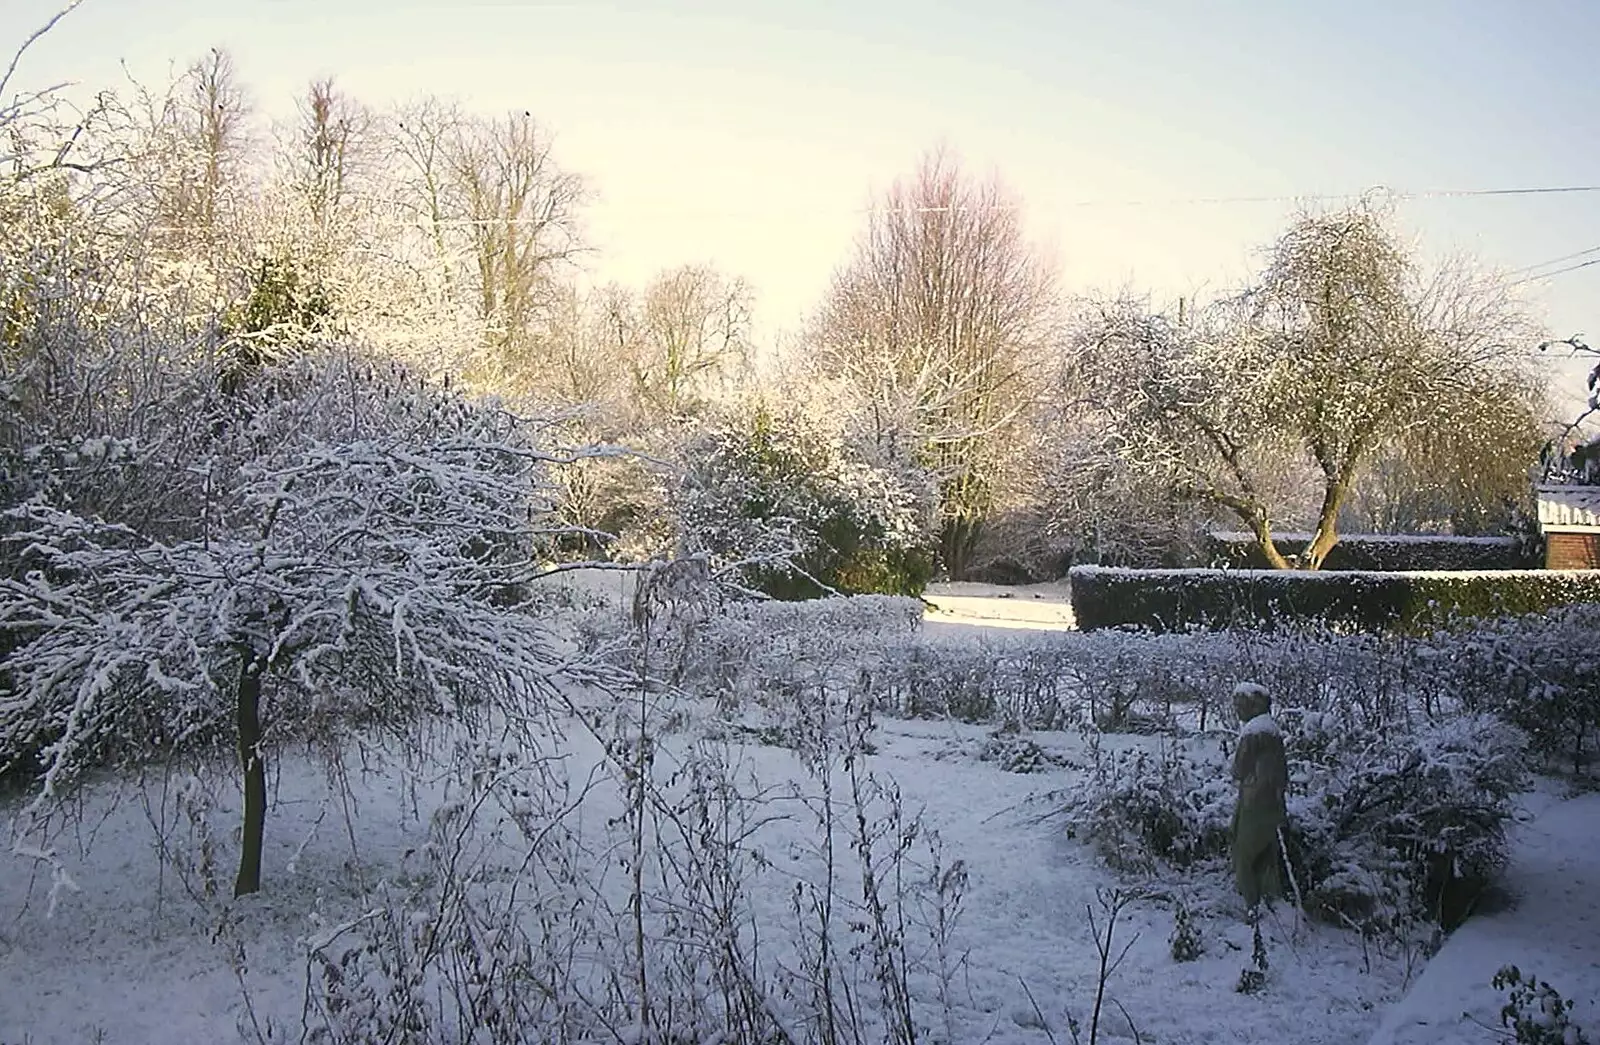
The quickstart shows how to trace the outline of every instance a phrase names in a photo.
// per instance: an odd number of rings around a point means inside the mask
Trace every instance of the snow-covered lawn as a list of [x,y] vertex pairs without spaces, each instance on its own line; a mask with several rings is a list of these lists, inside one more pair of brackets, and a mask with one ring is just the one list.
[[[350,754],[340,788],[331,785],[322,762],[290,755],[276,765],[261,894],[229,902],[239,800],[230,768],[198,780],[104,781],[87,794],[76,827],[56,839],[69,887],[42,862],[12,855],[0,867],[0,1043],[320,1041],[328,975],[308,952],[350,934],[379,938],[385,910],[420,914],[404,897],[437,897],[439,885],[424,858],[449,816],[475,809],[460,880],[469,894],[515,914],[537,951],[555,929],[616,914],[612,943],[585,936],[568,951],[576,982],[601,985],[627,973],[627,793],[604,746],[605,730],[561,711],[537,741],[545,779],[565,787],[541,808],[567,807],[563,856],[580,862],[517,892],[533,850],[517,799],[463,805],[461,749],[436,736],[431,764]],[[855,949],[839,961],[869,1027],[882,1015],[853,824],[876,837],[873,865],[888,896],[905,901],[888,913],[903,949],[918,1041],[1056,1044],[1089,1039],[1111,890],[1124,885],[1052,814],[1085,780],[1091,736],[1078,732],[1032,732],[1037,772],[1012,772],[992,757],[991,726],[876,717],[865,754],[834,757],[823,776],[803,743],[725,725],[709,705],[661,719],[653,771],[667,799],[687,799],[707,780],[736,783],[740,796],[720,823],[734,831],[738,937],[779,1023],[795,1031],[816,1015],[806,982],[828,838],[817,818],[823,779],[833,786],[839,944]],[[1219,862],[1146,887],[1114,924],[1099,1042],[1361,1043],[1424,969],[1420,950],[1386,949],[1353,933],[1303,921],[1287,906],[1262,923],[1270,970],[1263,991],[1235,991],[1253,950],[1226,868]],[[981,641],[1002,649],[1024,637],[984,627],[998,617],[1025,627],[1064,627],[1064,594],[954,590],[934,591],[925,633],[943,643]],[[1600,990],[1596,950],[1570,930],[1571,954],[1529,946],[1530,971],[1560,980],[1566,991]],[[1468,982],[1502,950],[1503,933],[1473,950],[1478,960],[1450,997],[1491,1015],[1501,1001],[1487,985]],[[1215,739],[1105,735],[1104,751],[1177,746],[1200,761],[1223,759]],[[1204,953],[1182,963],[1171,954],[1175,898],[1195,914]],[[670,847],[686,806],[667,803],[644,842]],[[628,578],[601,574],[580,581],[612,604],[628,601]],[[1523,889],[1544,888],[1572,868],[1554,864],[1537,880],[1522,862]],[[848,767],[877,784],[858,807],[850,802]],[[164,823],[173,861],[159,860],[153,823]],[[1416,1036],[1414,1016],[1393,1041],[1455,1040]],[[1595,867],[1594,834],[1573,867]],[[633,1041],[627,1026],[590,1040]],[[600,712],[605,702],[587,692],[578,706]],[[365,982],[393,983],[368,970]]]
[[1389,1009],[1370,1045],[1493,1045],[1507,1040],[1499,1015],[1505,995],[1482,989],[1505,964],[1515,965],[1524,973],[1552,983],[1564,998],[1574,1001],[1572,1019],[1594,1042],[1600,1029],[1600,847],[1600,792],[1565,798],[1549,783],[1525,797],[1521,822],[1513,833],[1513,852],[1504,880],[1514,905],[1472,919],[1454,933],[1402,1000]]
[[[53,918],[47,912],[49,879],[31,880],[26,862],[13,859],[0,881],[0,1042],[216,1042],[233,1040],[246,1013],[244,987],[259,1021],[275,1020],[299,1033],[306,974],[305,938],[365,912],[377,882],[396,876],[427,833],[428,795],[413,820],[399,775],[381,772],[353,779],[358,812],[349,838],[340,808],[323,805],[326,788],[313,767],[297,760],[279,778],[262,895],[233,906],[223,933],[220,902],[196,903],[169,872],[163,880],[145,813],[137,798],[90,800],[81,837],[87,851],[62,849],[79,891],[60,896]],[[955,1041],[1069,1042],[1068,1013],[1088,1027],[1098,965],[1089,920],[1098,889],[1116,884],[1088,849],[1068,839],[1035,797],[1072,786],[1084,752],[1075,734],[1037,734],[1035,741],[1069,765],[1034,774],[1011,773],[978,757],[987,730],[954,724],[885,721],[877,729],[869,769],[899,784],[907,811],[921,811],[943,842],[947,860],[963,860],[969,880],[956,926],[950,1002]],[[1190,898],[1206,942],[1205,956],[1181,965],[1169,955],[1172,914],[1157,901],[1136,903],[1116,928],[1115,950],[1131,943],[1126,959],[1111,977],[1100,1040],[1133,1040],[1129,1019],[1146,1042],[1353,1042],[1372,1029],[1382,1005],[1399,995],[1406,973],[1403,963],[1379,958],[1364,972],[1361,944],[1348,933],[1297,924],[1288,912],[1265,928],[1274,971],[1270,990],[1253,997],[1232,990],[1249,958],[1252,937],[1235,913],[1220,869]],[[795,923],[788,902],[790,866],[809,867],[807,820],[780,805],[759,843],[772,866],[750,890],[754,917],[774,936]],[[788,749],[757,745],[731,752],[760,785],[805,786],[806,772]],[[569,772],[585,776],[599,757],[591,745],[573,744]],[[610,811],[599,801],[588,828],[598,832]],[[224,800],[215,822],[232,824],[237,807]],[[946,1040],[945,1027],[929,1026],[929,1040]]]
[[1073,629],[1073,621],[1067,584],[1063,581],[1016,587],[961,582],[948,582],[930,585],[923,599],[929,606],[925,619],[928,624],[943,627],[951,625],[970,625],[994,628],[1059,631]]

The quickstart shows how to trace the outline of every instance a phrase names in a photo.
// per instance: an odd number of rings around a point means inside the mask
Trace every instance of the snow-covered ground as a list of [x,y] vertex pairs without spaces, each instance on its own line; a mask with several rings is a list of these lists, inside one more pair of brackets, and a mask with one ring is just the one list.
[[1484,990],[1499,969],[1508,964],[1551,984],[1565,998],[1573,1000],[1572,1020],[1588,1031],[1589,1041],[1600,1040],[1600,792],[1561,800],[1548,787],[1525,797],[1523,818],[1513,833],[1513,855],[1505,880],[1512,906],[1471,919],[1446,941],[1402,1000],[1389,1009],[1369,1045],[1489,1045],[1507,1040],[1499,1015],[1506,995]]
[[1063,581],[1016,587],[962,582],[947,582],[930,585],[923,598],[929,606],[924,622],[939,629],[951,625],[962,625],[1033,630],[1070,630],[1074,627],[1067,582]]
[[[91,1042],[211,1043],[238,1040],[241,1031],[276,1023],[298,1040],[305,1003],[308,939],[373,907],[379,883],[401,879],[442,796],[395,765],[350,766],[351,809],[334,800],[322,768],[298,756],[277,767],[262,894],[233,905],[218,897],[192,897],[156,856],[152,819],[182,825],[184,804],[162,786],[99,788],[84,805],[80,828],[59,840],[60,857],[75,887],[52,892],[49,873],[35,860],[0,858],[0,1044]],[[1600,997],[1595,897],[1600,895],[1600,796],[1560,801],[1546,790],[1530,798],[1530,820],[1521,826],[1509,885],[1521,899],[1516,908],[1468,923],[1425,970],[1419,954],[1382,954],[1352,933],[1306,923],[1284,908],[1263,924],[1271,971],[1264,991],[1243,995],[1234,989],[1251,956],[1251,933],[1240,920],[1226,869],[1217,865],[1173,888],[1197,916],[1204,951],[1196,961],[1176,962],[1168,942],[1175,922],[1166,896],[1135,901],[1116,926],[1114,950],[1128,953],[1111,975],[1099,1030],[1100,1042],[1217,1043],[1285,1042],[1402,1045],[1480,1040],[1458,1017],[1464,1008],[1492,1025],[1502,999],[1487,983],[1501,963],[1517,962],[1574,998]],[[866,769],[899,787],[906,808],[940,836],[946,861],[962,860],[968,878],[954,932],[946,1019],[924,1028],[928,1041],[1065,1045],[1075,1018],[1086,1042],[1099,964],[1090,922],[1105,927],[1098,891],[1118,884],[1088,848],[1064,835],[1050,795],[1073,790],[1086,765],[1085,737],[1075,733],[1035,733],[1031,738],[1049,757],[1040,772],[1016,773],[984,757],[988,729],[954,722],[878,721]],[[1068,627],[1065,591],[1013,589],[998,597],[974,586],[943,586],[930,594],[929,630],[956,642],[996,627]],[[804,816],[781,813],[756,836],[763,857],[748,883],[749,913],[772,941],[795,924],[790,900],[795,879],[812,873],[816,840]],[[815,784],[795,751],[750,740],[726,751],[750,787],[795,793]],[[222,893],[230,880],[238,799],[225,772],[211,814]],[[572,728],[562,754],[568,779],[582,780],[604,757],[596,742]],[[601,833],[616,811],[599,797],[575,814]],[[587,578],[588,590],[622,601],[627,579]],[[1110,747],[1154,746],[1175,741],[1133,736],[1106,738]],[[1198,757],[1221,758],[1207,738],[1178,741]],[[666,738],[662,757],[669,762],[688,756],[687,742]]]
[[[12,858],[0,886],[0,1040],[8,1045],[89,1042],[209,1043],[236,1040],[247,988],[256,1019],[299,1028],[306,971],[304,939],[321,928],[358,915],[371,900],[365,888],[399,871],[405,851],[417,847],[426,825],[406,817],[401,781],[383,771],[354,782],[359,811],[354,839],[347,837],[341,812],[322,805],[325,790],[316,769],[300,760],[284,767],[270,829],[264,893],[233,909],[234,932],[219,934],[218,902],[195,903],[169,873],[163,882],[144,811],[137,798],[92,800],[81,839],[87,849],[63,851],[79,891],[63,894],[50,915],[47,875],[31,881],[26,862]],[[921,810],[951,859],[964,860],[969,879],[956,934],[959,961],[952,1004],[953,1040],[1043,1044],[1070,1041],[1069,1013],[1087,1030],[1097,974],[1089,911],[1101,918],[1095,890],[1115,883],[1090,852],[1046,819],[1039,795],[1071,786],[1084,753],[1078,735],[1038,734],[1035,741],[1069,765],[1038,774],[1015,774],[977,757],[987,732],[978,726],[888,721],[878,728],[870,769],[899,783],[908,811]],[[1379,959],[1365,972],[1359,943],[1348,933],[1281,920],[1266,926],[1274,972],[1270,990],[1253,997],[1232,990],[1250,954],[1250,933],[1235,915],[1220,869],[1187,898],[1198,915],[1207,953],[1180,965],[1169,954],[1172,914],[1162,902],[1139,902],[1123,916],[1114,944],[1133,946],[1111,980],[1099,1040],[1163,1042],[1355,1042],[1370,1032],[1384,1005],[1399,995],[1405,974],[1402,962]],[[786,748],[755,746],[737,753],[763,785],[804,780],[803,768]],[[780,863],[808,847],[804,822],[794,820],[768,835],[763,846]],[[788,922],[784,889],[754,890],[755,916],[775,932]],[[232,824],[236,809],[227,800],[215,811],[220,825]],[[228,937],[243,944],[242,962]],[[940,1027],[929,1040],[948,1040]]]

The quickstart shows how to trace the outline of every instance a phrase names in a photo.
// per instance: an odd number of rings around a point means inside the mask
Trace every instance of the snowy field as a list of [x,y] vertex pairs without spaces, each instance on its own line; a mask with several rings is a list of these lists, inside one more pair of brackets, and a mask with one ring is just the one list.
[[[1108,1042],[1363,1043],[1426,963],[1421,952],[1386,949],[1281,908],[1261,926],[1271,968],[1264,991],[1235,991],[1253,949],[1225,868],[1215,861],[1170,882],[1147,882],[1110,922],[1118,879],[1051,814],[1085,779],[1093,733],[1033,731],[1029,773],[994,757],[991,726],[879,716],[819,723],[776,704],[759,728],[707,705],[664,705],[574,689],[561,708],[498,747],[440,733],[430,738],[431,761],[391,751],[352,752],[334,771],[306,755],[284,756],[274,768],[262,893],[229,901],[239,798],[229,769],[97,784],[48,861],[14,853],[0,878],[0,1043],[428,1040],[393,1014],[404,1001],[435,1013],[438,1040],[497,1041],[489,1014],[508,1003],[488,986],[476,1018],[452,1023],[437,979],[407,984],[406,961],[429,957],[449,983],[517,981],[541,1020],[598,1028],[573,1040],[634,1042],[640,1031],[611,1014],[647,971],[661,1008],[674,990],[759,998],[773,1040],[822,1040],[818,978],[826,969],[841,1010],[838,1040],[1023,1043]],[[953,586],[930,593],[924,634],[939,641],[1004,648],[1023,630],[1069,627],[1064,590],[989,591]],[[633,791],[616,722],[646,721],[658,791]],[[1177,747],[1199,761],[1223,759],[1216,737],[1103,737],[1105,749]],[[1202,954],[1181,963],[1171,953],[1175,899],[1194,914]],[[584,577],[581,587],[613,607],[629,601],[628,577]],[[691,1041],[741,1040],[692,1015],[677,1018]],[[480,948],[467,960],[440,941],[446,938]],[[1479,1002],[1491,1013],[1496,999],[1485,983]],[[407,960],[384,965],[385,944]]]

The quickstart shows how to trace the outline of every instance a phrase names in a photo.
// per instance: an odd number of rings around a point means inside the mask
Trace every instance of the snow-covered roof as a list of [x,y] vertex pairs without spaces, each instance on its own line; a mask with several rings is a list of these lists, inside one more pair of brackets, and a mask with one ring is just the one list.
[[1536,487],[1538,518],[1542,531],[1600,532],[1600,486],[1557,484],[1546,484]]

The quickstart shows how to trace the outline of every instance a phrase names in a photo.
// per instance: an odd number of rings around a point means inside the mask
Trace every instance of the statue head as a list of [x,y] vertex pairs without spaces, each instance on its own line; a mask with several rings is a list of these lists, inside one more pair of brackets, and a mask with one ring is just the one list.
[[1259,684],[1251,683],[1240,683],[1234,687],[1232,694],[1234,709],[1242,723],[1261,715],[1271,714],[1271,699],[1268,690]]

